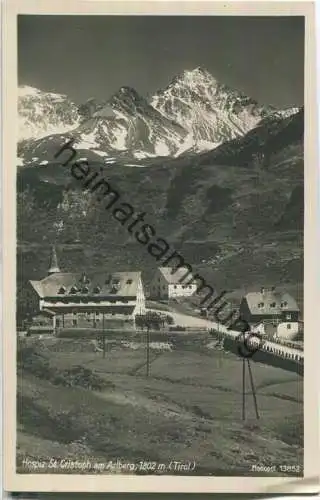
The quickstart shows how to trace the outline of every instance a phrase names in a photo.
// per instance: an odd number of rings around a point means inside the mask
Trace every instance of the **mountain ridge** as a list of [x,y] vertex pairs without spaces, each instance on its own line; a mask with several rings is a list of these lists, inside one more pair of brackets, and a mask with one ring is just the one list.
[[71,130],[75,141],[75,147],[80,150],[82,156],[86,155],[98,161],[112,161],[118,157],[128,157],[138,161],[154,157],[177,157],[186,153],[196,153],[214,149],[226,141],[242,136],[271,114],[291,114],[296,109],[278,110],[272,107],[261,105],[249,97],[220,83],[206,70],[202,68],[186,70],[172,79],[168,86],[154,94],[150,99],[146,99],[131,87],[123,86],[106,101],[99,101],[92,97],[78,107],[64,95],[45,92],[29,87],[21,87],[19,100],[20,137],[25,141],[20,146],[19,156],[22,162],[49,161],[47,153],[70,137]]

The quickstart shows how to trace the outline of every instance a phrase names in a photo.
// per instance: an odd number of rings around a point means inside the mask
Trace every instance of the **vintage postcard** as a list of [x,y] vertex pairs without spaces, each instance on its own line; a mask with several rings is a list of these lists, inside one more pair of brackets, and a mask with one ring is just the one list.
[[5,489],[13,491],[248,493],[318,492],[319,457],[317,367],[316,227],[317,143],[314,4],[306,2],[269,3],[32,1],[4,2],[3,144],[4,148],[3,174]]

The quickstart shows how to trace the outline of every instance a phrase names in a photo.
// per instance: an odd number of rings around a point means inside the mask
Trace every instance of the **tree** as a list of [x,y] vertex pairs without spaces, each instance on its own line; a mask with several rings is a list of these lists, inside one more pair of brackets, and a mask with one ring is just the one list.
[[172,316],[170,315],[166,315],[166,318],[165,318],[168,325],[172,325],[174,324],[174,320]]

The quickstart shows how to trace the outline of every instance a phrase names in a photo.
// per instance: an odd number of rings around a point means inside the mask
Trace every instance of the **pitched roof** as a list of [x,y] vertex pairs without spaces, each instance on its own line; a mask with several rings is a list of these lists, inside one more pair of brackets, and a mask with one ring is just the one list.
[[44,308],[40,311],[40,313],[38,314],[44,313],[50,316],[55,316],[55,312],[51,311],[50,309]]
[[[120,272],[110,273],[106,272],[84,273],[59,273],[50,275],[39,281],[29,281],[40,298],[47,297],[58,297],[69,296],[72,287],[76,287],[78,291],[73,296],[94,296],[98,297],[105,296],[126,296],[135,297],[137,294],[138,285],[141,278],[141,272]],[[61,288],[65,288],[65,293],[59,293]],[[86,293],[83,290],[85,286],[88,290]],[[99,293],[95,293],[98,286],[99,288]]]
[[168,284],[185,284],[185,280],[189,281],[192,277],[191,273],[186,268],[182,267],[177,268],[165,267],[159,267],[159,270]]
[[275,290],[266,290],[258,292],[253,292],[246,294],[245,298],[247,302],[251,314],[256,314],[279,315],[283,311],[299,311],[299,308],[295,299],[291,295],[286,292],[279,292]]

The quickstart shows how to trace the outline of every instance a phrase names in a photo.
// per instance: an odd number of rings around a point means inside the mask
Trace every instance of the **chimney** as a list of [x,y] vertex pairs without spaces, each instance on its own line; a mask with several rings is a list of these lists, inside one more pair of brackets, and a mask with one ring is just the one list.
[[55,247],[53,245],[52,249],[51,258],[50,267],[48,271],[48,275],[50,275],[54,273],[59,273],[60,271],[58,264],[58,261]]

